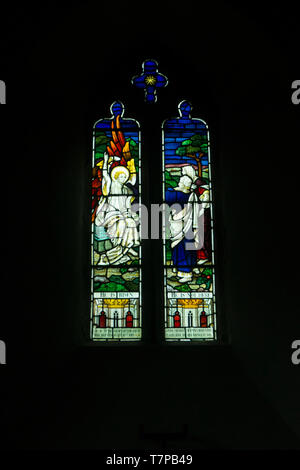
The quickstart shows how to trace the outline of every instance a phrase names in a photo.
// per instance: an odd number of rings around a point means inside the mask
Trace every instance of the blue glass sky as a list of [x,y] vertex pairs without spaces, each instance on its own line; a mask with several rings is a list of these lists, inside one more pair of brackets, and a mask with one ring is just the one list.
[[[195,159],[189,157],[176,155],[176,149],[181,146],[182,142],[188,139],[196,133],[194,132],[180,132],[181,137],[177,137],[179,133],[171,133],[165,132],[164,145],[165,165],[173,165],[184,164],[182,163],[197,165],[197,163]],[[201,161],[203,165],[208,165],[208,157],[204,156]]]

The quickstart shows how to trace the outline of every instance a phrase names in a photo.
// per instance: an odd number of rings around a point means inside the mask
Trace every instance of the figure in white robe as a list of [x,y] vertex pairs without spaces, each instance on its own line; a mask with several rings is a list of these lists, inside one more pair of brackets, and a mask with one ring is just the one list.
[[131,204],[135,198],[132,189],[126,186],[127,181],[134,185],[136,178],[136,173],[131,174],[127,167],[122,165],[114,166],[110,173],[110,165],[108,165],[108,160],[109,156],[105,152],[104,157],[102,176],[102,195],[96,212],[95,223],[98,226],[104,226],[114,248],[112,248],[101,255],[97,264],[100,265],[107,265],[117,263],[123,263],[132,259],[127,255],[138,256],[138,254],[133,248],[140,245],[139,233],[137,227],[139,223],[139,216],[131,210]]

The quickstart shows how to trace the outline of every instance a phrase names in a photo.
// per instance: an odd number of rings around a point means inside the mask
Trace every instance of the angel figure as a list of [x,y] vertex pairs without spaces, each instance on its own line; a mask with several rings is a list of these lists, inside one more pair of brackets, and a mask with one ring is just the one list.
[[[116,156],[109,156],[105,151],[104,156],[102,172],[102,195],[95,216],[95,222],[96,226],[104,226],[113,246],[110,250],[100,256],[98,265],[105,265],[117,263],[123,263],[131,259],[128,255],[138,256],[138,253],[132,248],[140,246],[139,234],[137,228],[139,221],[139,216],[131,210],[132,203],[135,198],[133,190],[125,184],[130,183],[134,186],[136,177],[135,170],[131,173],[127,166],[119,165],[120,157]],[[131,168],[133,164],[131,161]]]

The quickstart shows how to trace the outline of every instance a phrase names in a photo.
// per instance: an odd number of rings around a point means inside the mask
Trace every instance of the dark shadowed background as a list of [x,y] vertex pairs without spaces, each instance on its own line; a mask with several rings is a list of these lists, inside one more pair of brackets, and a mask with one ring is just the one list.
[[[2,221],[3,285],[0,337],[7,344],[7,365],[1,368],[1,422],[5,423],[8,449],[161,449],[163,445],[179,449],[300,449],[299,375],[300,367],[291,363],[292,341],[300,339],[298,218],[299,210],[299,106],[291,104],[291,83],[300,77],[295,45],[299,44],[299,30],[295,12],[290,4],[262,8],[258,2],[168,2],[136,3],[76,1],[64,7],[57,2],[7,7],[2,20],[0,73],[7,86],[7,106],[1,106]],[[126,116],[140,120],[144,134],[143,160],[144,202],[160,202],[160,126],[163,119],[177,115],[177,104],[184,98],[193,103],[193,117],[203,118],[210,127],[215,200],[218,309],[222,334],[220,345],[181,346],[165,345],[158,340],[162,308],[159,278],[160,243],[145,242],[144,280],[146,344],[138,345],[89,347],[83,335],[89,320],[89,187],[93,122],[109,115],[110,104],[118,98],[126,105]],[[143,102],[143,92],[132,87],[129,79],[140,72],[142,62],[149,57],[158,60],[160,71],[169,77],[169,87],[158,91],[158,102],[151,108]]]

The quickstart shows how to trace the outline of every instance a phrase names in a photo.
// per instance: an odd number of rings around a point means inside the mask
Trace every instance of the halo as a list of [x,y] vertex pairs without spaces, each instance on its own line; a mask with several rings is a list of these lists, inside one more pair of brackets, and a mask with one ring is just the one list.
[[115,174],[121,172],[125,174],[126,176],[126,182],[129,179],[130,175],[130,173],[127,167],[120,165],[118,165],[113,168],[111,172],[111,176],[112,180],[116,181]]

